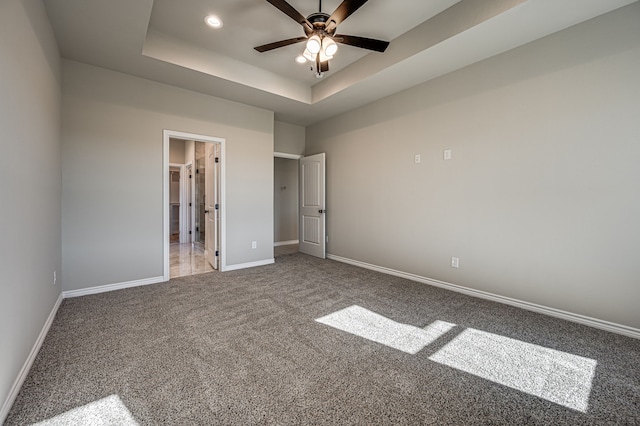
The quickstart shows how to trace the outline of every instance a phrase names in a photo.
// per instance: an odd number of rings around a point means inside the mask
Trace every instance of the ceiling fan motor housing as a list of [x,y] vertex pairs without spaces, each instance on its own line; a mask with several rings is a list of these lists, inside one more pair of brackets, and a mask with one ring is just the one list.
[[333,36],[335,33],[336,28],[335,27],[330,31],[328,32],[324,29],[326,28],[326,24],[330,17],[327,13],[318,12],[311,14],[307,18],[308,22],[312,24],[313,29],[308,28],[307,26],[303,26],[303,27],[307,36],[315,34],[320,34],[324,35]]

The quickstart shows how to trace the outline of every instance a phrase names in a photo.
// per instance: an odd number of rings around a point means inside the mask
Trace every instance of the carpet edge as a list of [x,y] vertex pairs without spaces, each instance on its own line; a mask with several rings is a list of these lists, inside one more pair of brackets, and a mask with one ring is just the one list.
[[499,295],[454,284],[417,275],[343,257],[331,254],[327,254],[328,259],[360,267],[378,272],[445,289],[475,297],[492,301],[520,308],[553,317],[584,325],[633,338],[640,339],[640,329],[566,311]]
[[0,410],[0,424],[3,424],[18,395],[21,388],[28,375],[37,355],[41,348],[46,336],[47,335],[60,306],[64,298],[63,293],[60,293],[47,319],[44,324],[42,329],[14,382]]

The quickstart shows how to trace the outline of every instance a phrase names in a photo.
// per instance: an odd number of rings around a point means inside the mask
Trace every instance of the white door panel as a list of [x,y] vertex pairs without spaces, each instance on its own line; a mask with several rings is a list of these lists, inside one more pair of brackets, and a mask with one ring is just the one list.
[[205,225],[206,251],[207,259],[214,269],[218,270],[218,260],[217,251],[219,250],[218,243],[218,211],[217,207],[219,190],[218,186],[219,182],[218,176],[219,164],[216,160],[217,156],[218,144],[207,143],[205,154],[206,158],[205,175],[205,214],[206,212]]
[[214,197],[213,201],[214,205],[213,231],[214,229],[213,244],[215,253],[215,257],[213,266],[215,270],[219,269],[220,259],[220,205],[221,193],[220,188],[221,166],[220,162],[221,152],[220,154],[221,148],[219,144],[214,144],[214,165],[213,169],[214,189]]
[[311,156],[300,159],[300,236],[299,251],[316,257],[325,258],[325,225],[325,170],[326,162],[324,153]]

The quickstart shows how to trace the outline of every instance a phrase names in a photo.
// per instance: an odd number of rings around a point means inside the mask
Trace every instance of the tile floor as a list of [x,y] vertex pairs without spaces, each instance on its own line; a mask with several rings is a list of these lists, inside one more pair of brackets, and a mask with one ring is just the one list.
[[[193,244],[189,243],[170,243],[170,277],[173,278],[215,271],[205,258],[202,244],[197,243]],[[296,253],[298,252],[298,244],[274,247],[274,257]]]
[[170,277],[172,278],[210,272],[214,270],[204,256],[204,249],[202,245],[197,243],[193,244],[189,243],[172,243],[170,246]]

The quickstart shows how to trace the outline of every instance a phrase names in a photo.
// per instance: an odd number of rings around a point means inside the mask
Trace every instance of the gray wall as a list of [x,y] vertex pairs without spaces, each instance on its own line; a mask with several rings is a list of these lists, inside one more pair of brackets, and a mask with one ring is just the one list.
[[[0,310],[0,405],[4,404],[11,388],[36,341],[61,292],[61,251],[60,206],[61,176],[60,159],[60,60],[54,36],[41,1],[33,0],[3,0],[0,4],[0,127],[2,131],[2,154],[0,158],[0,172],[2,211],[0,225],[2,240],[0,256],[1,285]],[[5,406],[0,413],[0,424],[9,407]],[[53,273],[57,270],[58,283],[53,286]]]
[[[63,61],[62,139],[63,151],[62,202],[64,291],[163,276],[163,229],[162,216],[163,172],[162,151],[163,129],[173,130],[226,138],[226,238],[227,266],[273,259],[273,116],[272,112],[70,61]],[[251,241],[258,241],[257,249],[251,250]]]
[[304,155],[305,149],[305,127],[294,125],[282,122],[274,121],[274,151],[284,153],[299,155]]
[[274,158],[274,242],[281,242],[298,240],[298,170],[299,160],[280,158]]
[[[307,129],[306,154],[327,152],[328,250],[331,254],[629,326],[640,329],[640,259],[640,164],[640,3],[630,6],[466,68]],[[460,257],[460,269],[450,268],[451,255]],[[443,161],[443,149],[452,149],[453,160]],[[422,163],[414,164],[414,154],[422,155]]]

